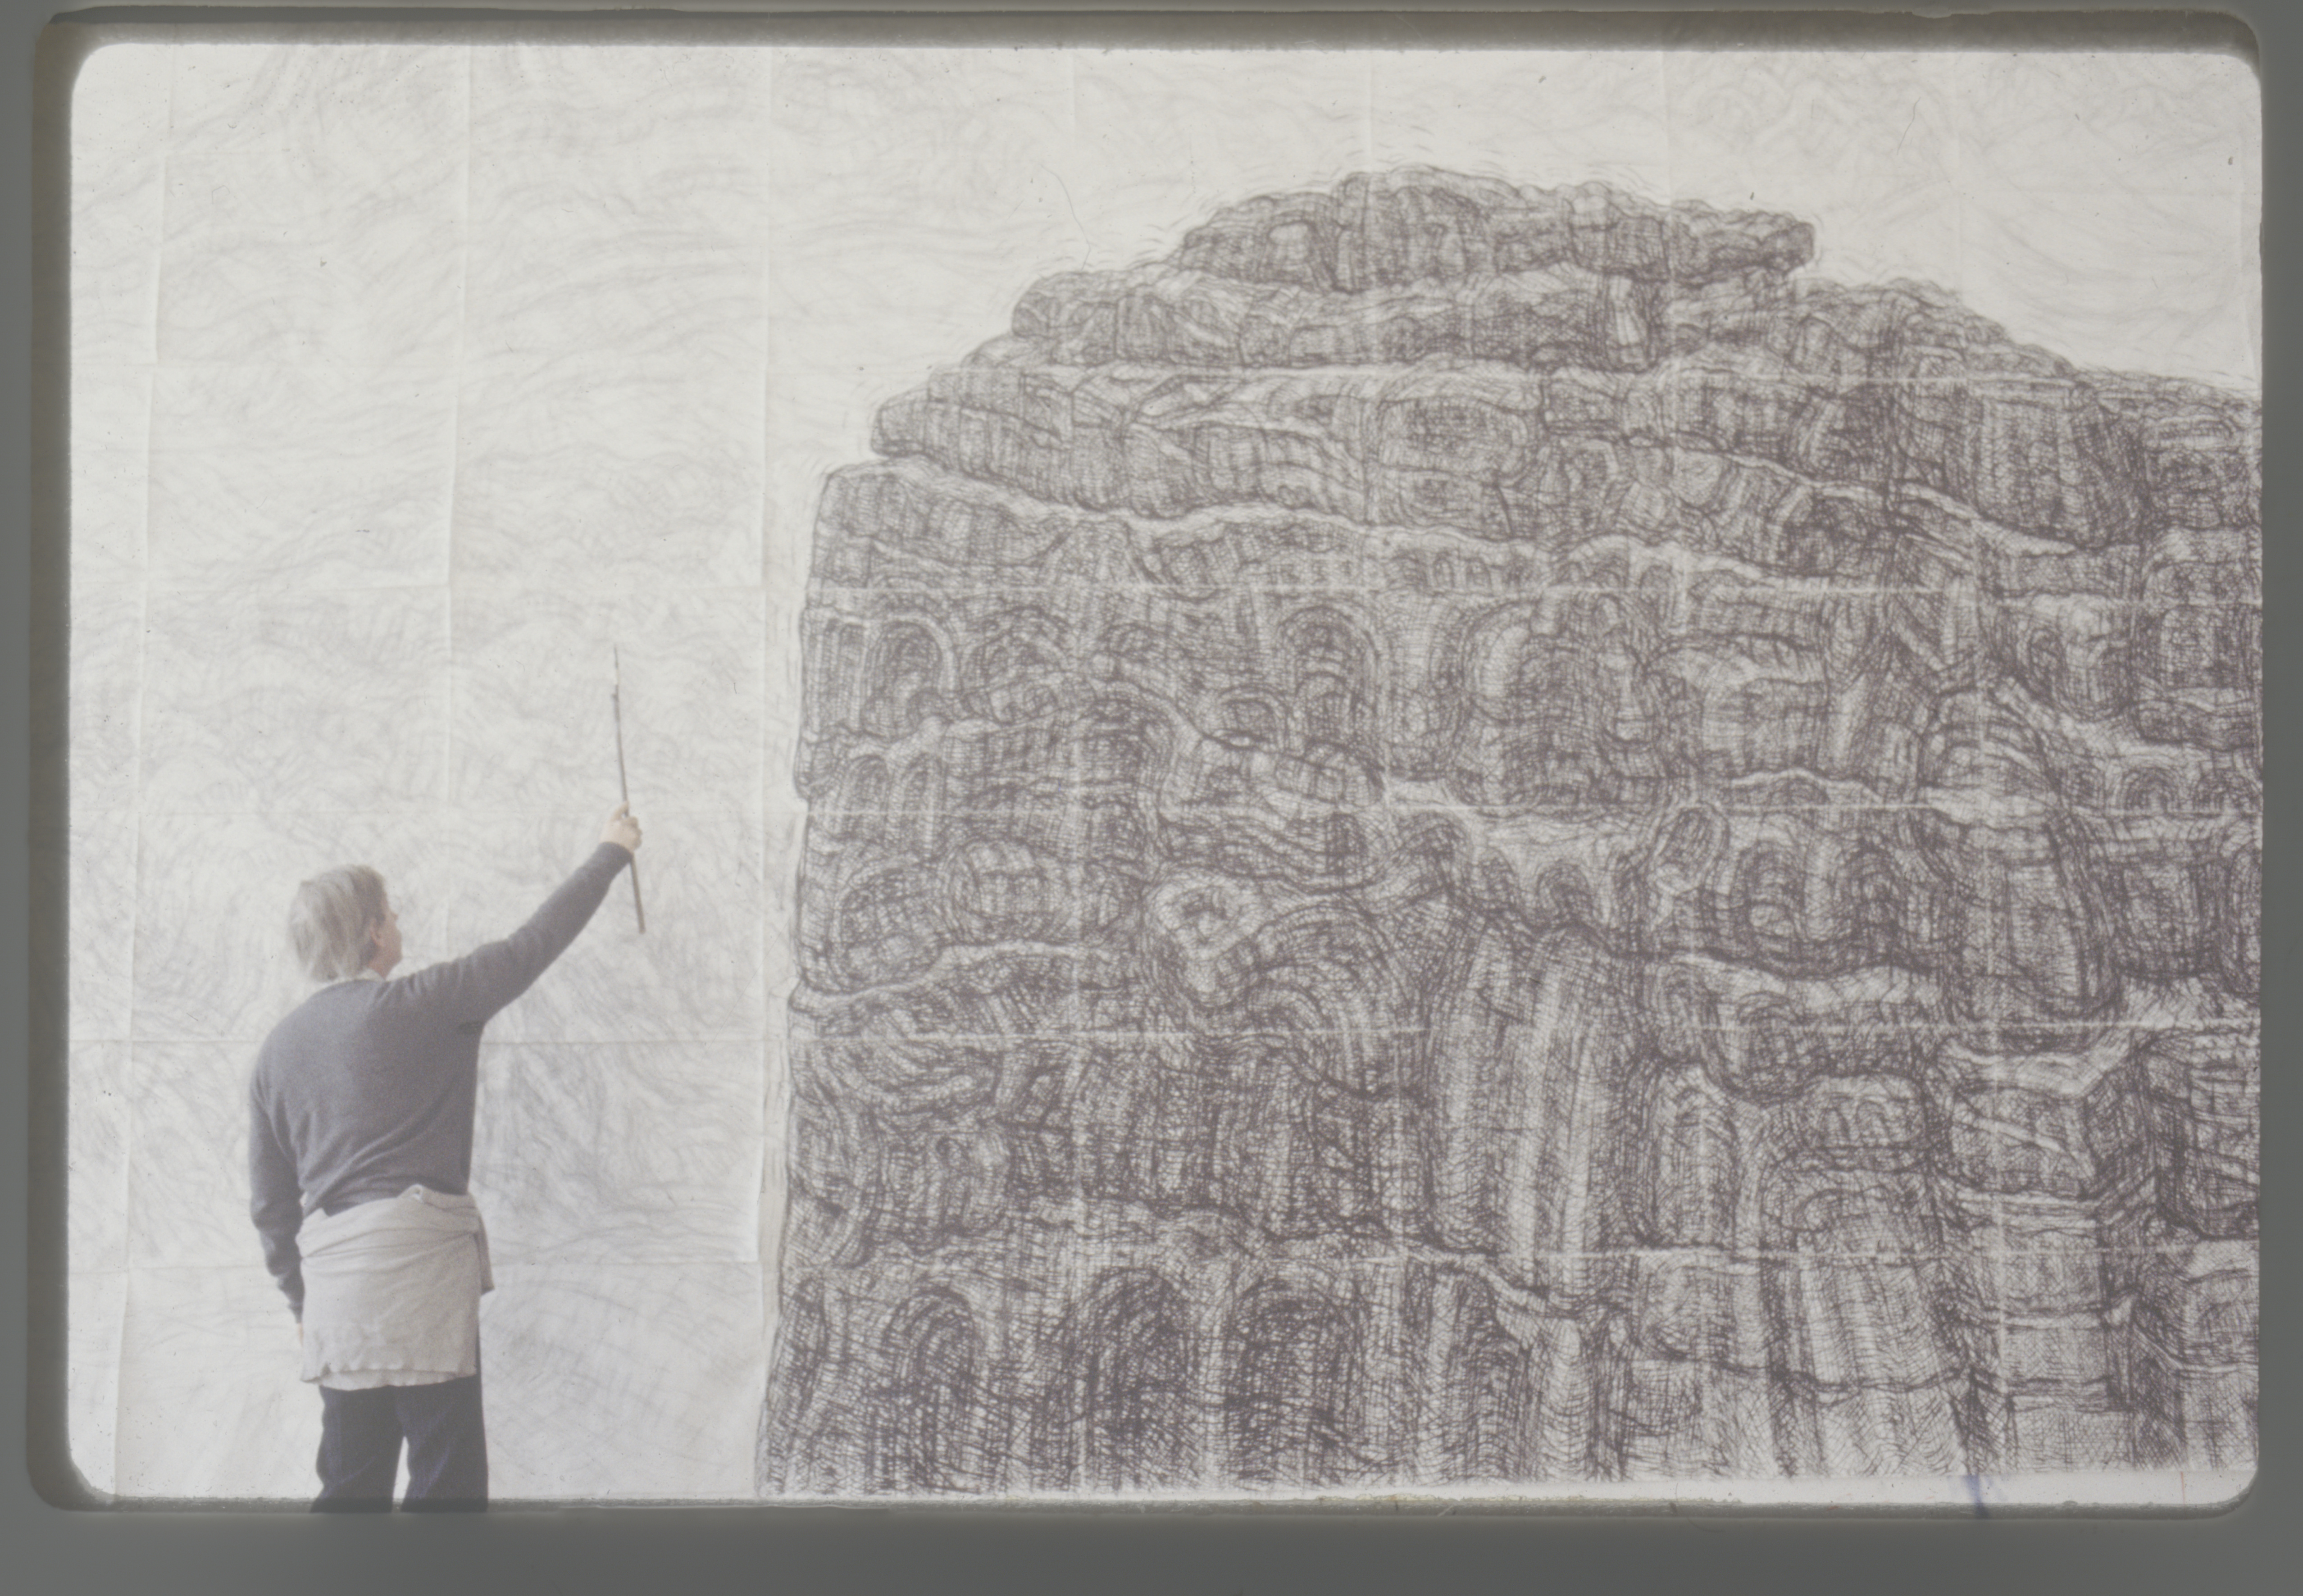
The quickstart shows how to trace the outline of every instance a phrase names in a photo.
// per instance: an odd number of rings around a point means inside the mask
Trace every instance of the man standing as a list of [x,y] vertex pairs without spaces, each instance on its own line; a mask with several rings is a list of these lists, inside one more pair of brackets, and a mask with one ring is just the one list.
[[324,1408],[316,1510],[388,1510],[403,1436],[409,1444],[408,1509],[484,1508],[488,1488],[478,1355],[478,1297],[492,1286],[484,1228],[468,1191],[479,1042],[485,1023],[527,988],[579,933],[640,843],[638,823],[619,805],[593,854],[519,930],[463,958],[391,979],[403,946],[381,876],[365,866],[333,870],[300,884],[290,916],[291,942],[318,989],[276,1026],[262,1045],[250,1084],[252,1213],[271,1270],[298,1317],[305,1380],[319,1383]]

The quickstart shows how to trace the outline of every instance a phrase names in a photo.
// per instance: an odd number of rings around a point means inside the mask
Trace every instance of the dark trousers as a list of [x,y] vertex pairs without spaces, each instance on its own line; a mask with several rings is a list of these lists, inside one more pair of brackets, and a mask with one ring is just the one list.
[[408,1510],[483,1511],[487,1499],[487,1465],[480,1374],[427,1385],[342,1390],[322,1387],[323,1431],[316,1464],[322,1487],[312,1511],[389,1511],[403,1436],[408,1443],[409,1484],[401,1505]]

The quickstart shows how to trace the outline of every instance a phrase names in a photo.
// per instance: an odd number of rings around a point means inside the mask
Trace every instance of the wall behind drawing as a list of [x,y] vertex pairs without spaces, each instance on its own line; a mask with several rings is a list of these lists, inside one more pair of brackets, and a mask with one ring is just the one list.
[[620,642],[650,932],[637,937],[621,886],[573,952],[490,1030],[475,1170],[499,1264],[485,1321],[496,1488],[500,1497],[744,1497],[772,1318],[786,940],[800,818],[789,780],[807,534],[823,471],[865,456],[872,407],[991,334],[1037,276],[1157,255],[1224,202],[1414,161],[1547,184],[1599,177],[1648,194],[1791,210],[1817,223],[1824,277],[1922,277],[2076,360],[2256,385],[2257,100],[2251,73],[2222,57],[1095,54],[136,43],[101,51],[80,76],[73,122],[71,1390],[74,1457],[96,1486],[134,1497],[306,1494],[319,1406],[295,1379],[292,1330],[246,1222],[242,1088],[257,1041],[300,992],[279,945],[287,896],[311,870],[364,857],[390,878],[417,964],[509,931],[585,852],[615,790],[605,653]]

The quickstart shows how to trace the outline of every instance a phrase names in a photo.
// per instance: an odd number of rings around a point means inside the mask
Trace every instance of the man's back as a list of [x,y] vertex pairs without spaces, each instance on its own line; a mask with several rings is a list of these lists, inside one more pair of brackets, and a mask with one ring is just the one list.
[[397,1196],[413,1184],[459,1195],[468,1188],[479,1042],[485,1022],[527,988],[578,933],[631,854],[626,847],[604,840],[522,927],[503,940],[399,979],[354,978],[323,987],[282,1021],[264,1042],[250,1081],[252,1213],[273,1273],[299,1311],[303,1291],[295,1235],[307,1212]]
[[394,1196],[413,1182],[458,1195],[468,1186],[478,1045],[485,1017],[462,1020],[425,1001],[410,981],[351,980],[321,989],[276,1026],[260,1051],[251,1091],[283,1153],[291,1156],[299,1196],[312,1206],[332,1209],[354,1202]]

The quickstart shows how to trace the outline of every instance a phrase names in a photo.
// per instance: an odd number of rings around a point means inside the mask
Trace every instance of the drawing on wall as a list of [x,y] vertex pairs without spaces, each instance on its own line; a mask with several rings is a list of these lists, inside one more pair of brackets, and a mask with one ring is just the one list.
[[763,1495],[1454,1492],[1540,1482],[2248,1468],[2255,1458],[2259,743],[2259,405],[2178,378],[2082,368],[1919,283],[1842,286],[1801,272],[1816,240],[1801,216],[1397,167],[1224,207],[1151,265],[1050,276],[1016,303],[1011,330],[879,410],[874,452],[823,485],[805,617],[800,891],[781,1305],[757,1458]]
[[63,1441],[96,1500],[308,1504],[321,1414],[250,1220],[245,1088],[257,1045],[306,992],[279,921],[300,879],[357,860],[384,874],[415,968],[516,926],[624,789],[648,825],[645,918],[613,905],[483,1039],[471,1173],[497,1282],[481,1309],[496,1502],[1306,1498],[2194,1508],[2242,1490],[2254,1459],[2260,103],[2232,52],[1444,48],[941,48],[677,35],[103,27],[71,85],[68,453],[66,805],[33,840],[68,898],[61,1024]]

